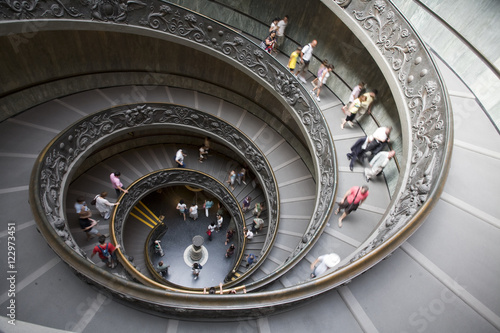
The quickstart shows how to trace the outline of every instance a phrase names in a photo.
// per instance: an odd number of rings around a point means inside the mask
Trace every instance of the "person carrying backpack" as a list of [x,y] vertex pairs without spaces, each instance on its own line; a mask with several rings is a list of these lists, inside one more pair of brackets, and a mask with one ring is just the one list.
[[99,236],[99,244],[94,247],[93,252],[90,258],[92,259],[97,252],[102,261],[110,268],[115,268],[117,264],[117,259],[115,251],[116,249],[120,248],[120,244],[115,247],[112,243],[106,243],[106,236]]

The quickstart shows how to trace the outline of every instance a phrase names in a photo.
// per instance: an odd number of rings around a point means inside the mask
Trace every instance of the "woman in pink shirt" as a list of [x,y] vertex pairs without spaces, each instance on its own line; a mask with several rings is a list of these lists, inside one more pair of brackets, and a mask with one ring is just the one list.
[[339,204],[339,207],[334,211],[335,215],[337,215],[341,209],[344,209],[343,215],[339,218],[338,223],[340,229],[342,226],[342,220],[353,211],[355,211],[367,197],[369,193],[368,190],[368,186],[364,185],[361,187],[355,186],[348,190]]
[[129,191],[123,188],[123,184],[121,183],[120,178],[121,173],[118,171],[113,172],[115,173],[111,173],[110,178],[112,185],[116,192],[118,198],[120,196],[121,192],[126,193]]

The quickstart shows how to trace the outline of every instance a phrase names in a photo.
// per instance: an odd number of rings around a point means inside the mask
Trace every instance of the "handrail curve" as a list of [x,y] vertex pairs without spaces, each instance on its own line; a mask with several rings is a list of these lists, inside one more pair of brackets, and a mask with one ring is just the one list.
[[[259,258],[251,269],[238,277],[237,282],[246,278],[263,263],[274,243],[279,222],[279,193],[272,169],[264,155],[254,143],[242,132],[214,115],[182,106],[164,103],[148,103],[124,105],[101,111],[82,119],[74,124],[67,130],[59,134],[40,154],[40,161],[34,169],[34,176],[40,178],[41,184],[35,192],[37,192],[36,200],[40,202],[49,222],[60,227],[68,236],[62,238],[80,255],[84,257],[84,253],[73,240],[67,226],[62,226],[65,220],[63,206],[57,203],[64,200],[64,189],[69,180],[68,172],[100,144],[121,133],[153,126],[184,126],[210,133],[213,138],[219,138],[249,162],[249,166],[262,186],[268,210],[268,231]],[[121,225],[125,218],[121,212],[130,210],[140,193],[135,191],[120,197],[120,204],[114,212],[111,225],[113,241],[123,246],[121,230]],[[148,179],[149,175],[145,175],[134,182],[131,186]],[[147,278],[141,276],[137,279],[149,285]],[[179,174],[180,170],[172,169],[170,174]],[[204,174],[197,171],[191,171],[199,175]],[[216,180],[206,174],[207,179]],[[197,181],[191,184],[201,186]],[[206,189],[213,191],[215,186]],[[169,175],[161,175],[162,179]],[[184,182],[189,182],[188,176]],[[114,219],[118,213],[119,219]]]
[[[213,177],[205,173],[195,170],[184,168],[168,168],[154,171],[136,180],[127,188],[128,192],[126,195],[122,194],[119,205],[113,214],[110,226],[111,234],[111,240],[116,244],[120,244],[121,248],[119,254],[120,262],[128,261],[127,249],[123,241],[124,228],[126,228],[126,222],[130,212],[137,203],[144,197],[160,188],[178,185],[186,185],[195,186],[208,192],[222,202],[230,213],[235,222],[239,247],[237,259],[230,272],[238,267],[242,259],[246,243],[243,236],[244,220],[243,214],[236,198],[222,183]],[[155,234],[155,229],[165,224],[161,223],[152,230],[145,241],[145,248],[146,266],[149,272],[154,276],[156,272],[151,263],[151,257],[149,249],[152,245],[151,236]],[[191,288],[183,286],[161,279],[159,282],[177,290],[181,290],[200,291],[199,288]],[[134,268],[129,271],[132,276],[136,277],[139,272]],[[235,277],[235,281],[242,281],[246,276]]]

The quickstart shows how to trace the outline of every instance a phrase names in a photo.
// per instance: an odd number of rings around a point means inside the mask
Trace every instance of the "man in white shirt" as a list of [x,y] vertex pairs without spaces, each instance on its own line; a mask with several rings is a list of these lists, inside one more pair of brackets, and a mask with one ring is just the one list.
[[288,15],[285,15],[283,19],[279,21],[277,25],[278,29],[277,34],[277,47],[280,48],[283,44],[285,37],[285,30],[288,23],[288,19],[289,19]]
[[[303,83],[306,83],[304,76],[307,72],[309,64],[312,59],[313,53],[313,48],[317,46],[317,40],[314,40],[302,48],[300,55],[300,59],[295,76],[300,79]],[[303,75],[299,74],[303,73]]]
[[[336,254],[334,253],[330,253],[330,254],[319,256],[311,265],[311,270],[314,270],[313,271],[310,276],[311,278],[315,278],[317,276],[322,274],[328,270],[328,269],[332,268],[337,265],[340,261],[340,257]],[[316,267],[314,267],[318,264],[320,264]]]
[[248,240],[249,240],[253,239],[254,235],[252,231],[247,229],[248,228],[244,228],[244,237]]
[[184,162],[184,157],[187,156],[187,155],[183,153],[182,149],[179,149],[176,154],[175,158],[175,162],[176,162],[178,167],[180,168],[184,168],[185,166],[183,160]]
[[366,141],[362,148],[367,152],[370,152],[370,156],[372,157],[379,153],[384,147],[384,145],[390,141],[389,137],[392,130],[391,126],[386,127],[378,127],[372,135],[368,136]]
[[365,168],[364,173],[365,173],[365,177],[367,182],[373,177],[379,174],[393,157],[394,157],[396,151],[392,150],[390,151],[383,151],[378,153],[370,162],[370,168]]

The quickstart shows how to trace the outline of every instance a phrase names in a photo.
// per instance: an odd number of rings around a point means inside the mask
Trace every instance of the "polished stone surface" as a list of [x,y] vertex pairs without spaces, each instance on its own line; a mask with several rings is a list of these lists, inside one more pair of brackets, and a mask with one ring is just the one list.
[[[170,265],[169,274],[166,279],[171,282],[184,287],[199,288],[217,286],[224,281],[225,276],[230,272],[236,259],[237,249],[232,258],[226,258],[225,253],[230,244],[225,245],[225,235],[229,225],[230,217],[227,213],[223,216],[224,221],[220,232],[214,232],[210,241],[206,233],[209,224],[216,221],[216,205],[212,207],[207,218],[203,207],[204,200],[211,197],[203,192],[191,192],[185,187],[177,186],[168,189],[168,194],[154,192],[142,200],[151,210],[165,216],[164,222],[169,229],[161,239],[164,257],[155,256],[153,262],[155,266],[161,259],[166,265]],[[197,280],[193,278],[191,269],[184,260],[184,250],[193,244],[193,236],[203,236],[204,240],[203,246],[207,249],[208,257]],[[188,213],[185,221],[175,208],[180,198],[183,198],[188,207],[194,202],[199,206],[197,221],[190,218]],[[233,242],[238,249],[239,245],[233,236]]]

